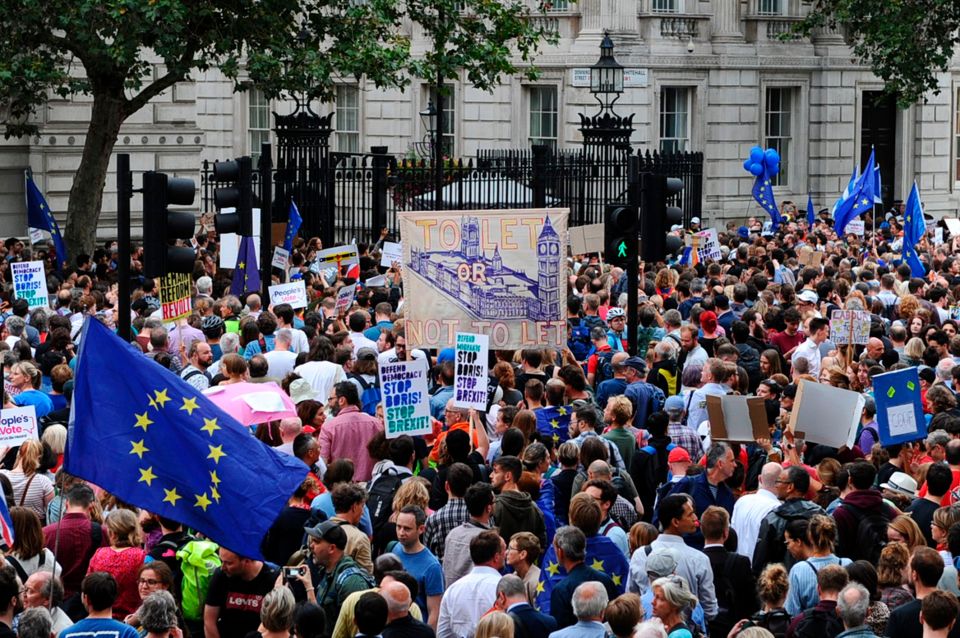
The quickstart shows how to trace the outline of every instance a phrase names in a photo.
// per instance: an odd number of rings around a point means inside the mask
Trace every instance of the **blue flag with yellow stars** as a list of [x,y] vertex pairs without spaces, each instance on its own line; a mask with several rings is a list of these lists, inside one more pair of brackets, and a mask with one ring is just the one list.
[[851,188],[849,198],[845,194],[838,204],[834,213],[835,230],[838,236],[842,238],[846,227],[849,223],[868,211],[872,211],[875,201],[875,190],[877,183],[875,175],[875,153],[872,149],[865,168]]
[[283,247],[286,251],[291,251],[293,246],[293,242],[301,226],[303,221],[295,202],[291,200],[290,205],[288,223],[287,223]]
[[30,171],[25,171],[25,184],[28,219],[28,227],[43,230],[50,232],[56,250],[58,269],[62,263],[68,260],[66,248],[58,225],[43,195],[34,181]]
[[259,292],[261,285],[259,266],[257,260],[255,242],[254,237],[242,237],[238,252],[237,264],[234,270],[230,291],[234,295],[239,297],[248,292]]
[[[597,534],[586,539],[585,566],[607,574],[612,579],[620,594],[624,594],[629,570],[629,561],[612,540],[604,535]],[[567,572],[558,562],[555,550],[551,543],[542,560],[540,579],[536,589],[536,607],[542,613],[550,615],[550,598],[553,587],[566,577]]]
[[782,220],[773,192],[771,179],[764,173],[756,178],[752,191],[752,196],[770,216],[772,224],[772,230],[775,232]]
[[97,320],[88,318],[83,327],[64,468],[67,472],[94,483],[127,502],[200,531],[210,539],[242,556],[259,559],[262,538],[307,474],[307,467],[299,459],[271,450],[189,384],[141,354]]
[[552,438],[556,447],[569,440],[569,427],[571,416],[575,410],[572,406],[548,406],[534,410],[537,421],[537,428],[540,435],[545,438]]
[[904,218],[903,245],[902,249],[903,259],[911,268],[911,276],[922,278],[926,275],[926,269],[916,253],[916,246],[922,238],[926,231],[924,215],[916,182],[914,182],[905,207]]

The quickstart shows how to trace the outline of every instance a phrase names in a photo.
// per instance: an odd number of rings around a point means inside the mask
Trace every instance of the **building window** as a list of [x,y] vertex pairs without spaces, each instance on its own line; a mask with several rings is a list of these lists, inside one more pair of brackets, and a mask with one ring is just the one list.
[[758,0],[758,15],[771,15],[778,16],[783,14],[783,4],[782,0]]
[[360,153],[360,104],[359,87],[352,85],[338,85],[336,90],[335,107],[336,149],[341,152],[352,153]]
[[555,149],[557,144],[558,117],[557,96],[557,88],[553,86],[532,86],[528,88],[529,104],[529,136],[531,145],[546,145]]
[[774,185],[787,185],[790,181],[790,157],[794,124],[792,114],[795,89],[784,87],[770,87],[766,89],[765,102],[765,128],[764,133],[765,147],[776,149],[780,156],[780,171],[772,180]]
[[955,182],[960,183],[960,86],[956,90],[956,94],[954,122],[955,130],[954,136],[955,144],[955,157],[956,171],[954,176]]
[[262,90],[254,88],[248,92],[248,134],[250,155],[253,161],[253,165],[257,166],[260,155],[261,145],[270,141],[270,102],[265,96]]
[[661,91],[660,112],[660,151],[664,153],[684,152],[689,151],[690,139],[690,96],[692,91],[691,87],[663,87]]
[[547,12],[565,12],[571,10],[570,4],[572,0],[552,0],[547,6]]
[[[443,151],[445,156],[449,157],[453,157],[455,152],[455,129],[456,107],[456,91],[454,85],[446,85],[446,91],[444,95],[443,131],[442,133],[443,139]],[[430,87],[429,92],[429,100],[432,104],[436,105],[438,101],[435,87]]]
[[651,8],[654,13],[677,13],[681,12],[680,5],[681,0],[652,0]]

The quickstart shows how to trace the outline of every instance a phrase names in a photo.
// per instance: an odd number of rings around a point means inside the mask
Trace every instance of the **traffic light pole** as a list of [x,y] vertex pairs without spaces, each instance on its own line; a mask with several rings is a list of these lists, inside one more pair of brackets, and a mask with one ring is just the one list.
[[132,341],[131,324],[131,295],[130,286],[131,234],[130,203],[133,193],[132,175],[130,171],[130,154],[117,154],[118,226],[118,295],[117,299],[118,309],[118,331],[121,338],[128,342]]
[[[633,256],[627,263],[626,273],[627,281],[627,315],[628,351],[631,356],[636,356],[638,351],[639,303],[638,287],[640,283],[639,278],[640,277],[638,251],[635,250]],[[638,215],[641,199],[641,183],[639,169],[640,165],[638,156],[630,155],[628,159],[628,207]]]
[[261,188],[260,195],[260,259],[262,298],[263,303],[269,305],[269,288],[272,284],[272,164],[271,145],[267,143],[262,143],[258,167]]

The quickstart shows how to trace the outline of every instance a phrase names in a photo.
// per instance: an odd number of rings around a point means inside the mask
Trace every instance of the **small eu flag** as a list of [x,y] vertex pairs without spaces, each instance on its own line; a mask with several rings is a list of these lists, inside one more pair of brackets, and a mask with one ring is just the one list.
[[852,186],[849,198],[845,194],[839,203],[834,214],[835,220],[835,230],[838,236],[842,237],[847,225],[862,214],[873,209],[875,202],[875,189],[877,184],[875,172],[875,152],[872,150],[865,168]]
[[257,260],[255,242],[254,237],[242,237],[239,246],[237,263],[233,275],[230,291],[234,296],[241,296],[247,292],[260,292],[261,283]]
[[557,447],[569,439],[569,427],[571,416],[575,410],[571,404],[567,406],[551,406],[539,408],[535,411],[538,431],[542,437],[548,437],[552,439]]
[[911,267],[911,276],[923,278],[926,274],[926,269],[916,253],[916,246],[920,241],[926,231],[924,215],[916,182],[914,182],[905,207],[904,218],[903,249],[902,249],[904,261]]
[[43,230],[50,232],[56,250],[58,267],[68,260],[66,248],[58,225],[43,195],[34,181],[31,173],[28,169],[24,174],[28,217],[28,227]]
[[755,181],[752,191],[752,195],[758,203],[770,216],[772,224],[772,230],[775,232],[781,222],[781,216],[776,203],[772,187],[771,179],[765,173],[758,176]]
[[261,540],[307,472],[307,467],[296,458],[271,450],[187,382],[142,355],[97,320],[89,317],[83,328],[64,469],[68,472],[97,484],[123,500],[196,529],[214,541],[243,556],[260,559]]
[[815,222],[815,214],[814,207],[812,199],[812,195],[808,192],[808,198],[807,209],[806,213],[807,217],[808,228],[812,230]]
[[[625,592],[629,571],[629,560],[611,539],[600,533],[586,539],[585,558],[584,565],[608,575],[621,594]],[[540,577],[536,590],[536,607],[541,613],[550,614],[552,588],[567,576],[567,572],[559,562],[552,544],[543,556]]]
[[292,250],[294,238],[295,238],[303,221],[295,202],[291,198],[289,213],[289,217],[286,229],[283,247],[288,252]]

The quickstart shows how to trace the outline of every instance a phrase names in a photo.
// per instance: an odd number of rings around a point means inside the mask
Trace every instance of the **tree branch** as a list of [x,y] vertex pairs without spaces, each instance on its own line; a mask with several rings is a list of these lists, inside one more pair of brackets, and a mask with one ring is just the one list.
[[[147,102],[186,77],[184,73],[171,70],[166,74],[149,85],[145,87],[142,91],[132,98],[126,101],[125,106],[125,113],[128,115],[134,113],[147,104]],[[192,44],[184,53],[180,58],[175,67],[180,69],[193,67],[192,61],[197,49],[196,45]]]

